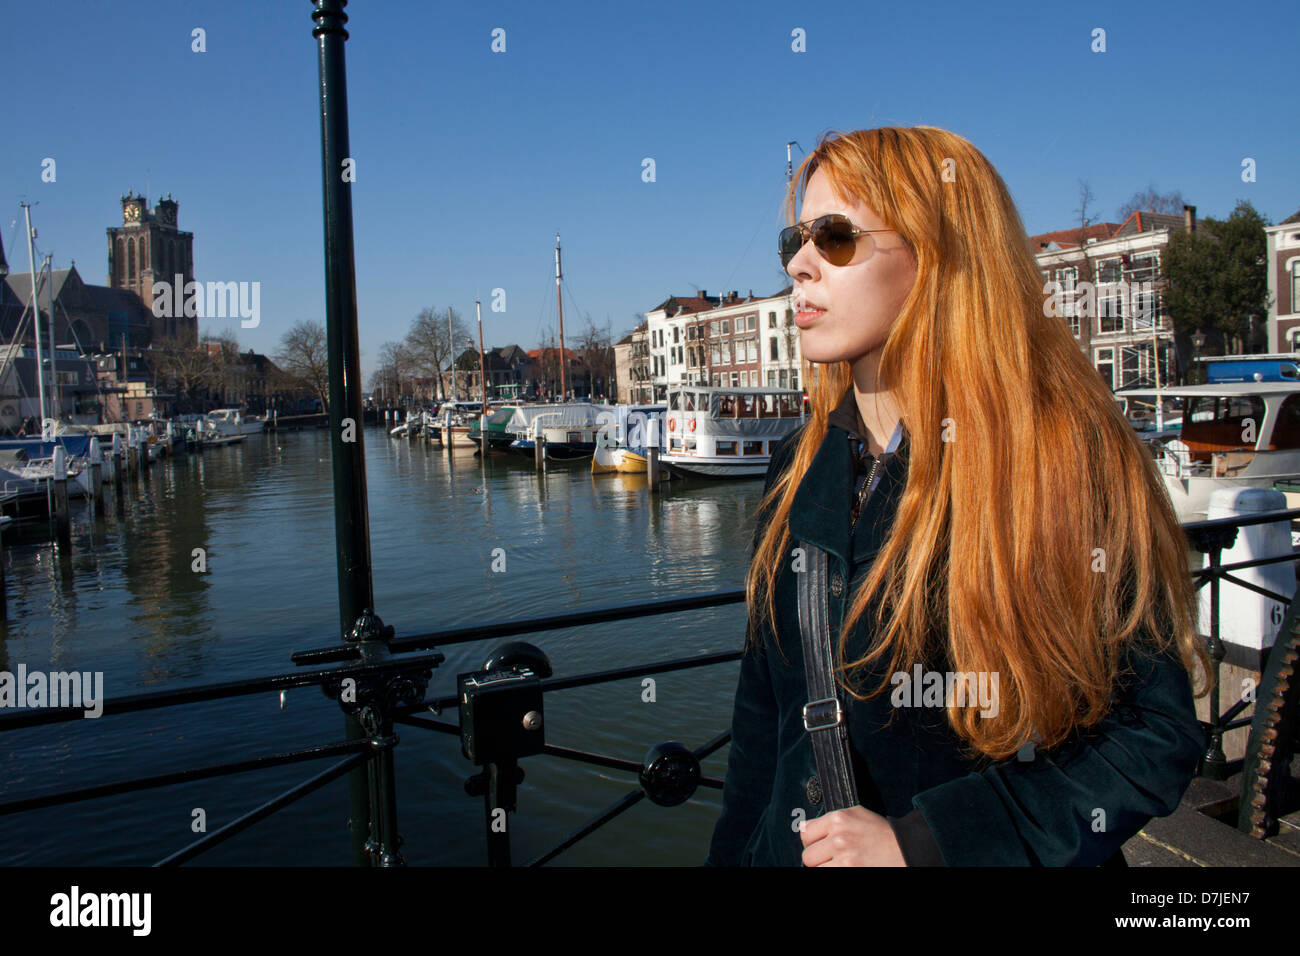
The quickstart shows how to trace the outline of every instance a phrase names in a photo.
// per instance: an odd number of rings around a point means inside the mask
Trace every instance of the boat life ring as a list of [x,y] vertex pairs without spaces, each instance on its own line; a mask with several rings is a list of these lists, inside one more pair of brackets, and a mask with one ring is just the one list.
[[693,432],[696,430],[696,423],[695,419],[690,419],[688,426],[690,431]]
[[669,430],[671,431],[675,430],[676,426],[676,419],[669,419]]

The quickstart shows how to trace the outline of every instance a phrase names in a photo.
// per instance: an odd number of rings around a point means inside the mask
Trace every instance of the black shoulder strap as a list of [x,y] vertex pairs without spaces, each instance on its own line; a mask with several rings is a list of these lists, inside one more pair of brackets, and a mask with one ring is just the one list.
[[801,541],[806,557],[806,569],[798,575],[798,615],[802,641],[808,702],[803,709],[804,726],[811,739],[824,798],[824,812],[855,807],[858,801],[849,755],[846,716],[834,675],[834,647],[830,631],[827,599],[828,577],[828,556],[822,549]]

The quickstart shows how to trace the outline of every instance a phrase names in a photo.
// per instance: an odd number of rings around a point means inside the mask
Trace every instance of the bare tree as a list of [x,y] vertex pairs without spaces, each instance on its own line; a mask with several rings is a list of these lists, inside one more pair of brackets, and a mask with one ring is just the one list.
[[420,311],[414,319],[404,343],[413,368],[426,375],[437,379],[439,399],[446,399],[442,378],[443,368],[450,369],[457,355],[466,348],[473,347],[473,341],[458,311],[451,307],[441,310],[426,307]]
[[175,393],[179,412],[191,412],[200,402],[199,393],[219,388],[221,383],[221,360],[209,349],[210,335],[200,339],[194,331],[182,328],[176,336],[155,339],[149,355],[156,381],[164,383],[164,389]]
[[615,359],[611,341],[611,333],[608,321],[603,328],[596,328],[589,315],[586,318],[586,327],[580,331],[576,341],[576,351],[586,367],[589,378],[589,389],[595,398],[594,390],[599,382],[604,396],[613,385]]
[[323,411],[329,412],[328,351],[325,326],[317,321],[304,321],[298,323],[281,337],[281,349],[275,355],[276,361],[284,371],[300,380],[313,391],[320,401]]
[[1123,222],[1135,211],[1148,211],[1158,213],[1179,214],[1183,212],[1184,201],[1181,192],[1176,190],[1170,193],[1160,194],[1152,182],[1144,192],[1135,192],[1132,197],[1119,208],[1117,215],[1118,221]]
[[417,366],[406,344],[390,341],[382,345],[380,351],[380,365],[372,382],[372,389],[376,380],[389,400],[399,400],[403,394],[403,382],[410,379]]

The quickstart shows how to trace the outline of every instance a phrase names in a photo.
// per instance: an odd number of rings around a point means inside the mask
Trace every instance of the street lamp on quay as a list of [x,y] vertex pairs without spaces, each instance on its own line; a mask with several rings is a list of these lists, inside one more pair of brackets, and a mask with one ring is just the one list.
[[[1194,365],[1200,357],[1200,352],[1206,341],[1206,335],[1199,329],[1191,336],[1191,340],[1194,347]],[[1198,372],[1198,381],[1202,371],[1201,367],[1197,364]]]

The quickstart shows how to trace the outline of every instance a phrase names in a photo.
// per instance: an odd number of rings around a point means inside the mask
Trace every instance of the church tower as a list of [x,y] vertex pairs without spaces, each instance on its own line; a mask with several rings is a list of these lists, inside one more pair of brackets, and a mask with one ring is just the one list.
[[[108,228],[108,285],[113,288],[127,289],[139,295],[146,308],[153,309],[155,282],[181,283],[173,292],[182,292],[185,284],[193,279],[192,260],[192,233],[178,230],[178,204],[171,197],[161,198],[153,209],[148,209],[146,197],[129,193],[122,197],[122,226]],[[155,319],[155,337],[175,337],[185,331],[197,335],[197,318],[186,318],[179,315]]]

